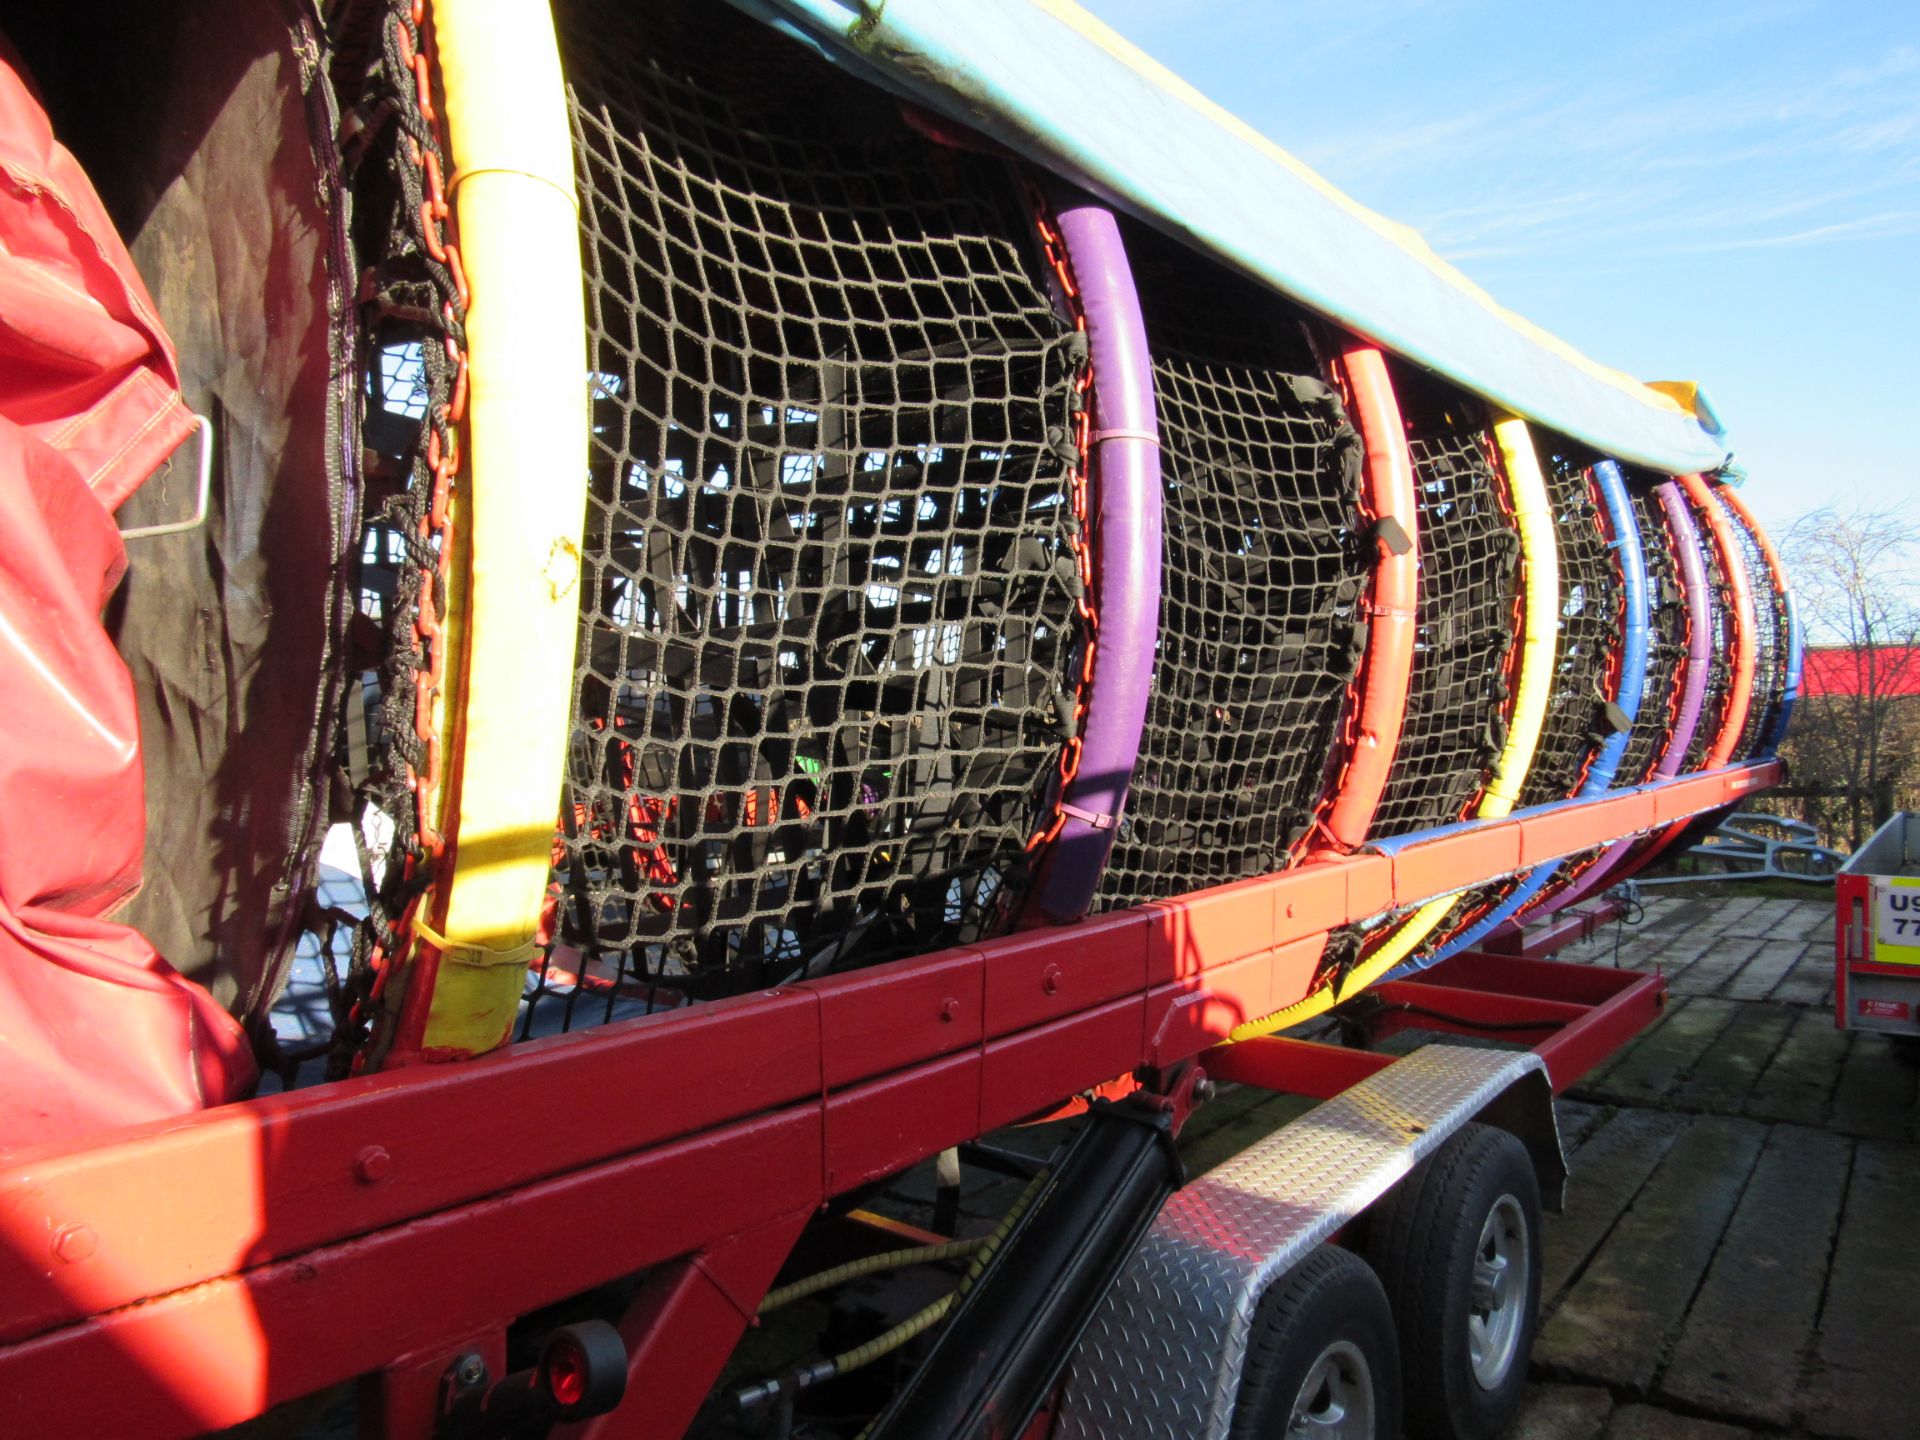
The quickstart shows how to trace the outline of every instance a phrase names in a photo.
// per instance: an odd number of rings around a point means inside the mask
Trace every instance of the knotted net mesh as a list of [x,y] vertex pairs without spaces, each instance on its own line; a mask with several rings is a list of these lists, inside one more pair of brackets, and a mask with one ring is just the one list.
[[1652,486],[1629,479],[1629,490],[1645,562],[1648,611],[1648,642],[1642,701],[1616,774],[1616,787],[1637,785],[1649,779],[1667,745],[1678,711],[1689,637],[1688,612],[1673,538],[1663,507]]
[[[1689,622],[1675,539],[1652,483],[1628,474],[1629,499],[1641,541],[1645,569],[1648,615],[1648,645],[1641,704],[1615,775],[1614,788],[1628,788],[1648,781],[1664,752],[1678,714],[1689,640]],[[1586,850],[1566,859],[1527,914],[1551,897],[1573,886],[1608,846]]]
[[1698,721],[1684,760],[1683,773],[1699,770],[1718,735],[1732,677],[1732,595],[1719,549],[1707,519],[1689,495],[1685,502],[1697,533],[1707,581],[1711,613],[1707,672]]
[[[1571,798],[1580,789],[1597,748],[1612,728],[1606,723],[1607,701],[1617,692],[1619,652],[1624,632],[1624,585],[1587,458],[1553,452],[1544,468],[1557,555],[1559,598],[1554,671],[1540,736],[1521,791],[1520,808]],[[1414,953],[1426,956],[1471,927],[1499,905],[1526,878],[1524,874],[1501,878],[1466,891],[1442,925]]]
[[1785,599],[1776,586],[1774,576],[1763,549],[1746,520],[1715,497],[1733,532],[1739,556],[1746,569],[1755,615],[1756,655],[1754,680],[1747,715],[1731,758],[1739,760],[1756,754],[1772,731],[1785,691],[1788,656]]
[[1508,665],[1519,630],[1520,543],[1510,510],[1504,477],[1481,406],[1397,365],[1392,376],[1407,419],[1416,493],[1418,574],[1415,650],[1401,740],[1373,822],[1373,835],[1381,839],[1457,821],[1483,789],[1505,736],[1510,696]]
[[1338,398],[1318,377],[1296,313],[1280,297],[1209,264],[1136,226],[1125,236],[1153,352],[1164,505],[1162,599],[1152,689],[1130,800],[1095,902],[1104,910],[1283,869],[1306,834],[1334,752],[1341,710],[1365,645],[1360,606],[1372,558],[1360,522],[1362,447]]
[[556,852],[555,944],[533,996],[560,995],[570,1021],[583,992],[670,1004],[968,941],[1006,926],[1028,877],[1026,846],[1045,810],[1074,714],[1081,645],[1080,523],[1072,500],[1086,345],[1052,286],[1023,189],[1003,161],[932,141],[887,98],[725,6],[635,6],[568,0],[556,7],[576,153],[593,372],[591,474],[568,796]]
[[1554,453],[1544,470],[1558,556],[1559,600],[1554,672],[1542,730],[1521,793],[1521,808],[1569,798],[1578,791],[1600,742],[1613,731],[1607,704],[1616,695],[1625,624],[1623,583],[1587,458]]

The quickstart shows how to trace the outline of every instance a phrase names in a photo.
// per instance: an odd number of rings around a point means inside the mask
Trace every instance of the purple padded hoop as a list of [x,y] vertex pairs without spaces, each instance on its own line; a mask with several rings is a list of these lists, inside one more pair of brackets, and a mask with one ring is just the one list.
[[[1654,781],[1671,779],[1679,773],[1699,722],[1711,656],[1712,600],[1698,534],[1683,494],[1670,480],[1655,488],[1678,554],[1682,585],[1688,611],[1689,641],[1680,701],[1668,741],[1650,777]],[[1551,896],[1525,918],[1528,922],[1542,918],[1592,895],[1637,845],[1640,837],[1629,837],[1612,843],[1569,887]],[[1515,923],[1502,934],[1519,928]]]
[[1037,902],[1048,917],[1065,921],[1087,913],[1114,841],[1138,754],[1151,685],[1159,619],[1162,551],[1162,485],[1152,366],[1140,304],[1115,217],[1104,206],[1078,201],[1060,208],[1057,217],[1087,326],[1094,381],[1092,441],[1099,634],[1079,771],[1062,798],[1067,818],[1046,856]]

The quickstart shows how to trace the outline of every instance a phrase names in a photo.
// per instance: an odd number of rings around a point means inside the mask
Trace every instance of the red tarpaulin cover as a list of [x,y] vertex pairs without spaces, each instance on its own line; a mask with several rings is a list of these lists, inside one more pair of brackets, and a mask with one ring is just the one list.
[[189,434],[194,423],[179,394],[175,356],[116,232],[78,163],[54,140],[46,115],[4,53],[0,51],[0,670],[6,699],[0,706],[0,1149],[12,1149],[219,1104],[253,1084],[253,1062],[239,1027],[206,993],[173,970],[139,933],[108,918],[139,885],[145,817],[134,687],[99,618],[127,566],[112,512]]

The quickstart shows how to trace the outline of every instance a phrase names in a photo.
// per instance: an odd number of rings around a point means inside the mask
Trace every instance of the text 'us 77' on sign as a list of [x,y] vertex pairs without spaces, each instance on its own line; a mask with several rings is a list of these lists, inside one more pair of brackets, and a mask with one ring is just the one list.
[[1879,877],[1873,881],[1874,903],[1876,916],[1874,958],[1877,962],[1920,966],[1920,877]]

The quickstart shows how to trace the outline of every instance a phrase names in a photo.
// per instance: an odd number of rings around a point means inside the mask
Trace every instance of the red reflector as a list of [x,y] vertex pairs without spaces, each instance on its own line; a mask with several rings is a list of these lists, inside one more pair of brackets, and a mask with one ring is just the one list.
[[585,1395],[587,1380],[587,1363],[585,1355],[577,1344],[563,1339],[552,1344],[547,1357],[546,1376],[547,1389],[552,1399],[563,1408],[577,1405]]

